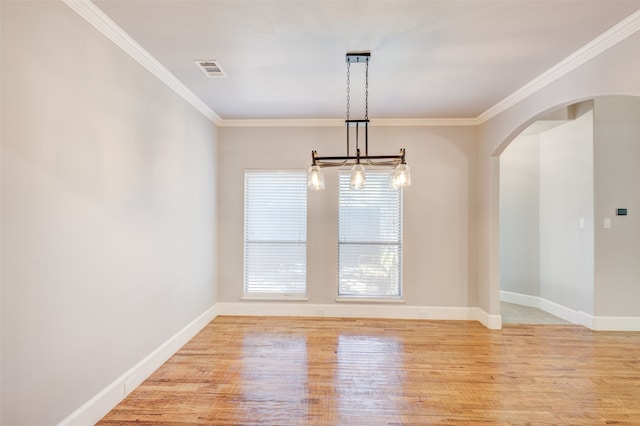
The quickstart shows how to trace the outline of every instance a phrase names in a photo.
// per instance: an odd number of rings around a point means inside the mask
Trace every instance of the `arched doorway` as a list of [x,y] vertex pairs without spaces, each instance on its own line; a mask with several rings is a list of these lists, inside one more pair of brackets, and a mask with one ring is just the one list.
[[[634,320],[625,323],[624,317],[637,317],[640,312],[635,304],[624,302],[638,296],[640,291],[635,284],[640,278],[640,269],[636,260],[640,254],[640,225],[629,215],[631,206],[640,214],[640,196],[634,183],[640,181],[640,133],[640,98],[624,96],[607,96],[563,106],[539,116],[504,146],[500,154],[499,203],[499,254],[500,300],[514,305],[500,305],[504,322],[536,322],[536,318],[519,319],[509,309],[519,305],[540,309],[538,323],[553,323],[566,321],[594,328],[633,328]],[[598,317],[603,314],[608,318],[622,318],[605,325]],[[557,322],[548,313],[560,318]]]

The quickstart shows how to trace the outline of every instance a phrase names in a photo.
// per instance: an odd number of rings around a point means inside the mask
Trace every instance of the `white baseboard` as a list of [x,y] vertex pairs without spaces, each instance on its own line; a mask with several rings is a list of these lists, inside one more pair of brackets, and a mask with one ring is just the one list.
[[539,308],[544,311],[561,318],[572,323],[582,325],[588,328],[593,328],[593,315],[581,311],[577,311],[544,298],[539,298]]
[[218,315],[217,310],[217,305],[214,305],[135,365],[59,423],[59,426],[83,426],[95,424],[121,401],[136,387],[147,378]]
[[574,324],[583,325],[591,329],[592,316],[581,311],[577,311],[538,296],[535,296],[500,290],[500,300],[506,302],[540,309]]
[[505,291],[500,291],[500,300],[505,302],[518,304],[537,308],[575,324],[582,325],[593,330],[604,331],[640,331],[640,317],[626,316],[595,316],[581,311],[577,311],[541,297],[528,295]]
[[254,302],[244,303],[218,303],[218,315],[256,316],[293,316],[322,317],[368,318],[411,319],[449,320],[471,320],[478,321],[488,328],[495,329],[501,328],[501,315],[490,315],[479,308],[463,307],[445,307],[411,306],[392,304],[387,305],[378,303],[374,304],[359,303],[319,304],[276,302],[266,303]]
[[592,321],[593,324],[591,328],[594,330],[603,331],[640,331],[640,317],[620,316],[595,316]]
[[505,302],[510,303],[536,308],[540,308],[540,297],[534,296],[518,293],[500,290],[500,300]]
[[489,314],[483,310],[477,307],[475,308],[471,308],[469,319],[471,320],[475,320],[479,322],[489,329],[498,330],[502,328],[502,319],[501,315]]

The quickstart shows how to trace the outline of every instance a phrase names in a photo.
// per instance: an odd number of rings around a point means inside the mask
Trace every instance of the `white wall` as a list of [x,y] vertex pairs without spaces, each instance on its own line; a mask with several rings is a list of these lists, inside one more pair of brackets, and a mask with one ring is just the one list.
[[[595,99],[595,243],[595,273],[596,314],[600,316],[640,316],[640,193],[637,186],[640,180],[640,99],[633,97],[603,97]],[[628,216],[615,216],[616,208],[628,208]],[[605,218],[611,218],[611,229],[604,229],[603,222]]]
[[2,425],[51,425],[63,419],[216,303],[216,127],[196,110],[119,49],[61,2],[2,2],[2,70],[1,258]]
[[[407,305],[464,307],[475,306],[474,282],[475,262],[473,251],[475,240],[475,129],[471,127],[412,127],[373,127],[369,130],[371,154],[395,153],[402,147],[407,148],[407,161],[411,167],[413,184],[404,194],[404,296]],[[220,128],[219,170],[220,288],[219,297],[221,302],[240,302],[243,284],[243,174],[245,169],[259,168],[274,169],[305,169],[310,165],[312,148],[318,150],[320,155],[343,155],[345,148],[345,129],[341,127],[306,127],[290,128],[267,127],[263,128]],[[337,294],[337,169],[325,169],[326,191],[310,192],[308,198],[308,284],[309,301],[302,303],[334,304]]]
[[636,54],[640,46],[640,35],[636,32],[549,84],[530,94],[512,106],[483,123],[478,130],[479,143],[478,186],[478,198],[479,202],[478,215],[478,306],[491,314],[499,313],[499,163],[497,157],[508,144],[527,126],[550,111],[582,100],[604,95],[621,94],[640,96],[640,80],[636,77],[640,72],[640,55]]
[[[593,314],[593,259],[594,241],[593,208],[593,111],[590,106],[587,111],[581,111],[580,117],[540,134],[540,192],[539,196],[540,238],[540,277],[539,296],[544,299],[574,310]],[[585,220],[585,228],[580,227],[580,218]]]
[[533,296],[539,296],[540,273],[540,213],[540,145],[539,134],[518,136],[500,156],[500,290]]

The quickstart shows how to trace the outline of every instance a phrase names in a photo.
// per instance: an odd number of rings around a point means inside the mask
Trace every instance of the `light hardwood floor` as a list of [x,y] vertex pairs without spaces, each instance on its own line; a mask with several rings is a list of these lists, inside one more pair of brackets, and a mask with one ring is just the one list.
[[174,425],[180,424],[219,425],[245,424],[286,425],[602,425],[608,424],[640,425],[640,332],[595,332],[575,325],[505,325],[502,330],[488,330],[477,322],[404,320],[259,317],[218,317],[103,419],[101,425],[125,424]]

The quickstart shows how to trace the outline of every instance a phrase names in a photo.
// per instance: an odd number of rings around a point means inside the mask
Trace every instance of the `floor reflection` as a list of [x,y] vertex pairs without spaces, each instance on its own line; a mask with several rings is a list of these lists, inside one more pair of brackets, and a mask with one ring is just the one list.
[[302,335],[264,332],[247,333],[243,338],[242,358],[242,397],[238,402],[238,410],[251,417],[270,424],[291,424],[291,419],[305,419],[308,414],[308,405],[305,399],[308,388],[307,359],[307,350],[306,337]]
[[401,421],[404,406],[400,402],[402,398],[404,377],[403,366],[403,358],[404,352],[402,343],[397,338],[375,336],[342,334],[338,337],[337,362],[337,370],[335,379],[336,393],[338,400],[339,418],[345,420],[370,415],[378,417],[383,416],[387,422]]

